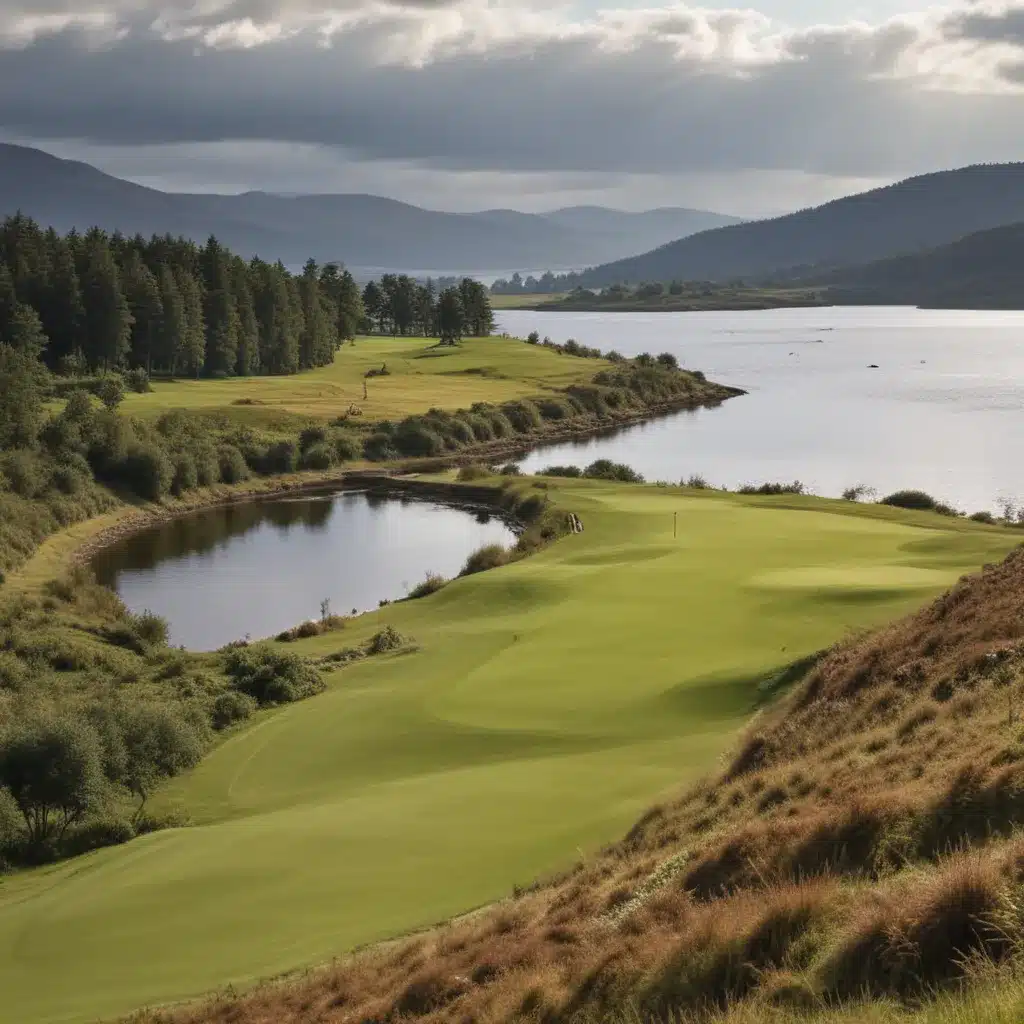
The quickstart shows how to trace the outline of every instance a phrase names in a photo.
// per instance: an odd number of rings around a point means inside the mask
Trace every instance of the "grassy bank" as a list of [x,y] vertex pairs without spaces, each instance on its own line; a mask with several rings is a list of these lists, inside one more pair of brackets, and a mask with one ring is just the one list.
[[452,583],[430,598],[394,605],[332,633],[288,646],[315,660],[364,642],[387,624],[409,639],[408,650],[337,669],[325,662],[326,694],[269,713],[231,738],[155,801],[161,813],[187,808],[196,825],[153,835],[64,864],[9,878],[0,889],[0,984],[8,1010],[20,1021],[88,1020],[316,961],[486,903],[580,858],[598,868],[597,848],[624,831],[656,796],[709,771],[765,695],[765,680],[856,627],[875,625],[921,603],[967,569],[1002,556],[1018,539],[1009,532],[927,514],[803,498],[712,495],[585,481],[521,481],[514,485],[577,514],[585,527],[528,560]]
[[[291,376],[205,380],[154,381],[151,394],[129,395],[121,408],[126,414],[152,418],[173,409],[222,414],[237,422],[258,425],[333,418],[358,410],[352,417],[364,420],[395,419],[437,408],[453,411],[480,402],[498,403],[557,392],[573,384],[585,383],[609,364],[563,357],[554,351],[527,348],[520,340],[496,337],[466,339],[457,347],[438,347],[436,339],[376,337],[359,337],[354,343],[341,346],[332,365]],[[387,366],[388,375],[366,379],[366,372]]]

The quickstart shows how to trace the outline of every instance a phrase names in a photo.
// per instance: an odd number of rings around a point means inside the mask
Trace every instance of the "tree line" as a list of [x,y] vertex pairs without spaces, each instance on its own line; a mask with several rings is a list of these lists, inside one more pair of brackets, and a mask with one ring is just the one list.
[[293,274],[281,263],[242,259],[211,236],[204,245],[173,236],[129,237],[95,228],[62,236],[19,214],[0,222],[0,341],[41,359],[51,370],[72,375],[138,368],[150,373],[215,377],[292,373],[331,363],[338,345],[366,330],[405,335],[414,332],[452,342],[465,334],[487,335],[494,325],[486,289],[469,279],[439,290],[404,276],[388,275],[362,289],[341,264],[307,261],[300,274]]

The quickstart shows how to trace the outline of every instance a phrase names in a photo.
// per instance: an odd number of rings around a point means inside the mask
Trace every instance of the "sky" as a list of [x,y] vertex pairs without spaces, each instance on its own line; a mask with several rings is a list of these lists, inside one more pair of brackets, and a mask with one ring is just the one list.
[[1024,160],[1024,0],[751,0],[751,6],[624,0],[205,0],[170,4],[150,0],[0,0],[0,137],[94,164],[109,173],[172,191],[372,192],[439,209],[464,210],[504,207],[535,211],[588,202],[635,210],[676,204],[747,216],[772,215],[921,173],[974,163]]

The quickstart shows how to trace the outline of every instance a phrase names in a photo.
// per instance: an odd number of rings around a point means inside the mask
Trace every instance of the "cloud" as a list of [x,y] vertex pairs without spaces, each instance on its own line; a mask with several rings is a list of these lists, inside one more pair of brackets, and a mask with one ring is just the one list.
[[93,147],[226,146],[257,143],[322,149],[350,163],[550,180],[588,173],[621,180],[747,174],[752,172],[872,180],[972,162],[1022,158],[1018,126],[1024,122],[1024,2],[997,7],[971,1],[871,25],[856,22],[783,30],[756,10],[709,10],[677,4],[643,9],[608,9],[583,18],[566,8],[501,0],[330,0],[207,0],[173,7],[134,0],[0,2],[0,124],[23,139],[74,140]]

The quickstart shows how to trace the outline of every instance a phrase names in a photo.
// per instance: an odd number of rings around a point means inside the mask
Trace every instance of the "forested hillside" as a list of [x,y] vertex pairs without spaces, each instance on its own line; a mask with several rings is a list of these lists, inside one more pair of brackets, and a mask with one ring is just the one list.
[[812,271],[853,265],[931,248],[957,240],[968,234],[1024,220],[1024,163],[975,166],[911,178],[891,186],[848,197],[782,217],[706,231],[666,245],[642,255],[602,265],[575,277],[570,286],[594,287],[644,281],[762,279],[776,275],[805,276]]
[[953,243],[924,252],[891,258],[827,275],[817,282],[826,286],[829,300],[839,304],[865,303],[874,304],[907,304],[935,308],[1024,309],[1024,222],[973,234]]

